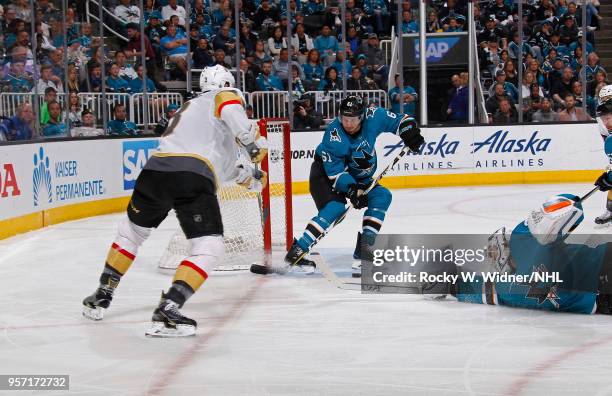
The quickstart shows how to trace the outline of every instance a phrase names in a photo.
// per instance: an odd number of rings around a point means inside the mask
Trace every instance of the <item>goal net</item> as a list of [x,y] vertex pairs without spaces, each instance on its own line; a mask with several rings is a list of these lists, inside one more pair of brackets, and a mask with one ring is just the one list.
[[[268,184],[261,193],[252,193],[232,182],[225,183],[217,192],[224,226],[224,242],[226,253],[223,262],[215,270],[239,270],[248,269],[253,262],[263,262],[265,254],[271,254],[273,250],[286,251],[292,242],[292,213],[290,131],[289,121],[285,119],[262,119],[258,122],[261,135],[268,139],[268,155],[259,166],[268,173]],[[165,269],[175,269],[185,257],[189,255],[189,242],[179,228],[173,235],[159,263],[159,267]]]

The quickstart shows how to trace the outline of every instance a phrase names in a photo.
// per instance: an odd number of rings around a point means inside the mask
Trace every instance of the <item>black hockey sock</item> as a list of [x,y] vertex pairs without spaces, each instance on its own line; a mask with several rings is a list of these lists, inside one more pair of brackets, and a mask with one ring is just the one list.
[[102,273],[100,277],[100,287],[115,289],[118,285],[122,276],[122,275],[113,268],[107,264],[106,264]]
[[165,297],[173,301],[179,305],[181,308],[187,300],[194,294],[194,290],[188,285],[184,282],[180,281],[175,281],[172,285]]

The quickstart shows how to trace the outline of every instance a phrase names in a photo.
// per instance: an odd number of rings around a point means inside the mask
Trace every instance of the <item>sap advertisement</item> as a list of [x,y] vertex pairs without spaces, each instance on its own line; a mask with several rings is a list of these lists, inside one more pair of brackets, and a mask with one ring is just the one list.
[[[582,124],[578,125],[544,125],[435,128],[424,129],[423,134],[426,140],[419,153],[409,153],[387,174],[391,176],[417,176],[439,174],[456,174],[506,172],[521,172],[562,170],[603,170],[607,165],[607,159],[603,151],[602,141],[595,124]],[[323,136],[323,132],[303,132],[292,134],[292,171],[294,181],[308,180],[308,174],[316,146]],[[379,168],[392,161],[404,146],[399,138],[391,134],[382,134],[377,141],[376,150]]]
[[[426,38],[426,56],[428,64],[434,66],[453,66],[466,65],[468,62],[468,35],[464,32],[459,33],[428,34]],[[405,66],[419,66],[420,54],[419,39],[418,34],[405,34],[403,37],[403,57]]]

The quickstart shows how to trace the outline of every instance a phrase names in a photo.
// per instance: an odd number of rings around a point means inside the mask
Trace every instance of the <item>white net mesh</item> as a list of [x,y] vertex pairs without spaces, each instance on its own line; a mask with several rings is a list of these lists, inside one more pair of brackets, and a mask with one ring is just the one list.
[[[252,193],[232,182],[224,184],[219,190],[217,195],[219,200],[224,227],[224,241],[226,253],[223,263],[216,270],[231,270],[248,269],[253,262],[259,262],[263,261],[265,235],[269,235],[272,249],[277,250],[284,249],[286,245],[287,215],[285,189],[285,168],[284,164],[285,152],[283,134],[288,125],[287,121],[264,121],[260,125],[260,129],[265,126],[265,134],[262,130],[262,135],[267,135],[269,149],[268,168],[269,198],[266,193],[258,194]],[[171,239],[159,264],[159,268],[175,269],[185,257],[189,255],[189,243],[182,232],[178,230]],[[266,230],[264,224],[268,210],[270,214],[271,225],[270,230]]]

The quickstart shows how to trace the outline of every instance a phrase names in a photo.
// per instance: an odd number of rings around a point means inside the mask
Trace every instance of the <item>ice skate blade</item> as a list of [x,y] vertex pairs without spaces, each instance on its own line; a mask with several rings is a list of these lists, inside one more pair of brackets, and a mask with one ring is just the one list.
[[100,307],[92,308],[85,306],[83,306],[83,310],[82,312],[83,316],[91,320],[98,321],[102,320],[103,318],[104,312],[104,308]]
[[317,269],[318,268],[312,265],[296,265],[295,268],[307,275],[311,275],[314,274]]
[[446,299],[447,295],[448,294],[425,294],[423,295],[425,300],[438,301],[442,301]]
[[612,226],[612,222],[599,223],[595,221],[594,220],[595,225],[594,228],[597,229],[606,229],[611,227]]
[[354,261],[353,262],[351,268],[355,270],[360,270],[361,268],[361,260],[356,260]]
[[167,328],[163,322],[152,322],[151,326],[145,333],[146,336],[156,338],[175,338],[182,337],[195,336],[196,327],[189,325],[179,325],[175,328]]

